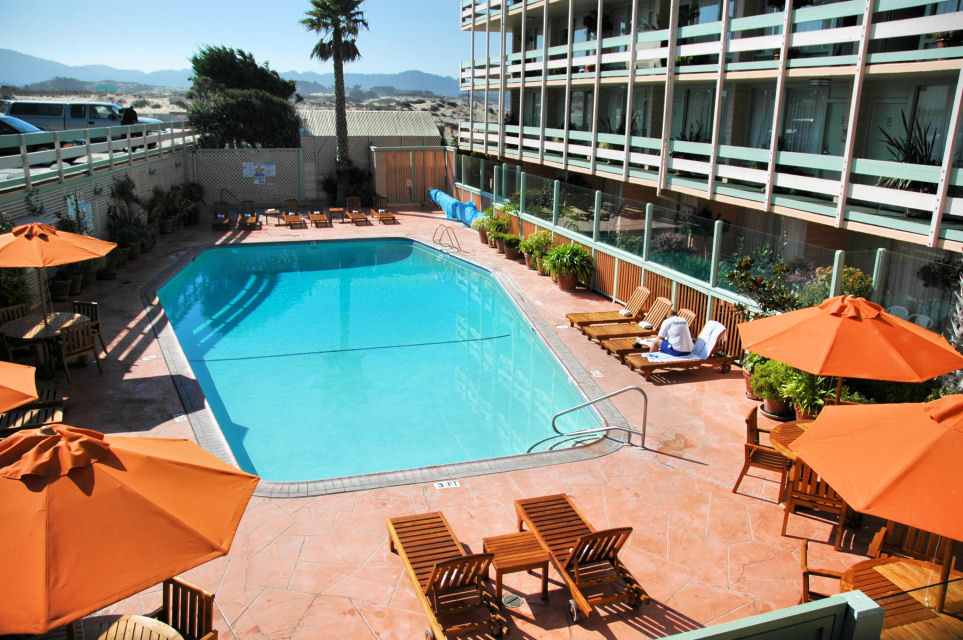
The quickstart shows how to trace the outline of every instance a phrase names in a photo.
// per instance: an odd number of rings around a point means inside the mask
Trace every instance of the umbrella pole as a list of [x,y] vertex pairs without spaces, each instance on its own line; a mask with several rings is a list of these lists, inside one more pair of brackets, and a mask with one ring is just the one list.
[[836,406],[840,404],[842,385],[843,387],[843,378],[841,375],[838,379],[838,382],[836,390],[835,402]]
[[43,320],[44,326],[46,327],[48,322],[47,320],[46,301],[44,282],[43,277],[41,272],[41,268],[37,267],[36,270],[38,282],[41,301]]

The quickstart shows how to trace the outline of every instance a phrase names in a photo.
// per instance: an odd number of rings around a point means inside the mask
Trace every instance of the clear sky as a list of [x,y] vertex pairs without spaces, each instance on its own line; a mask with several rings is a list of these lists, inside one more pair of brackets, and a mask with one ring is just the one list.
[[[104,64],[117,68],[149,71],[190,68],[189,58],[203,45],[226,46],[243,49],[275,70],[332,72],[332,65],[309,58],[317,38],[299,23],[311,7],[310,0],[168,0],[147,3],[136,0],[87,0],[79,2],[64,0],[33,0],[26,2],[2,1],[0,7],[0,47],[69,65]],[[362,58],[345,66],[348,73],[393,73],[413,69],[457,78],[461,61],[470,59],[470,34],[460,31],[460,0],[365,0],[361,6],[370,27],[357,39]]]

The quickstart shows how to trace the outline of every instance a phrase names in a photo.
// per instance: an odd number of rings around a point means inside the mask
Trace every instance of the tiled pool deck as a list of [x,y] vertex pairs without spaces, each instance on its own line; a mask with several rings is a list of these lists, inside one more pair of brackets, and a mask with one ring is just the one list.
[[[714,370],[671,373],[647,383],[571,328],[563,316],[569,311],[611,309],[612,303],[591,292],[563,293],[548,279],[478,243],[477,233],[452,222],[466,257],[496,269],[517,288],[604,394],[629,385],[642,385],[649,397],[647,450],[628,446],[603,457],[544,467],[459,478],[461,487],[441,489],[425,483],[311,497],[278,498],[254,496],[246,512],[229,555],[187,572],[184,577],[216,593],[216,625],[222,639],[423,638],[426,625],[420,606],[399,558],[388,550],[385,518],[441,509],[462,541],[480,552],[482,538],[514,530],[513,499],[566,491],[597,528],[630,525],[635,529],[622,558],[654,600],[636,611],[618,605],[602,608],[587,621],[572,625],[566,617],[567,591],[552,573],[549,602],[540,602],[538,577],[522,573],[506,576],[505,591],[523,596],[526,602],[509,613],[512,638],[653,638],[796,604],[800,594],[799,546],[802,538],[811,538],[810,564],[840,569],[863,557],[871,523],[865,523],[851,554],[832,551],[830,524],[799,515],[790,518],[787,538],[780,535],[782,517],[774,475],[752,471],[735,495],[730,490],[742,463],[746,414],[754,404],[745,398],[740,370],[723,375]],[[400,225],[359,227],[335,222],[332,228],[298,230],[269,226],[254,232],[213,232],[206,226],[190,227],[160,238],[153,251],[122,269],[116,281],[99,282],[81,296],[99,301],[109,350],[102,377],[92,365],[76,372],[71,386],[59,375],[58,382],[67,389],[66,422],[115,434],[195,438],[182,413],[200,408],[204,398],[195,395],[183,406],[177,388],[193,389],[192,377],[160,346],[142,302],[162,274],[183,257],[216,243],[408,236],[430,243],[432,233],[445,219],[436,211],[402,211]],[[150,612],[160,604],[156,588],[115,604],[101,614]],[[614,403],[632,428],[641,427],[641,406],[635,394],[614,398]],[[279,411],[287,403],[310,399],[278,398]]]

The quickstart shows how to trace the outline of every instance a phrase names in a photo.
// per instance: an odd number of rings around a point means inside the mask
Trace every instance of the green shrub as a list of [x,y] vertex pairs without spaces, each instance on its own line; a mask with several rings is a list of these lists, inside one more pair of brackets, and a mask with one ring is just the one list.
[[505,247],[508,248],[517,248],[520,246],[521,240],[520,236],[513,234],[500,234]]
[[542,229],[529,234],[519,245],[520,250],[524,253],[539,257],[544,256],[547,251],[551,248],[553,241],[551,232],[547,230]]
[[768,360],[755,368],[749,380],[754,394],[758,397],[764,399],[780,400],[784,398],[781,388],[784,383],[788,381],[791,369],[788,365],[776,360]]
[[491,217],[488,215],[484,215],[475,218],[471,224],[471,228],[477,230],[483,230],[488,231],[488,227],[491,220]]
[[488,230],[492,232],[504,233],[508,231],[510,224],[510,220],[508,216],[495,216],[490,219]]
[[546,255],[543,264],[545,269],[552,275],[570,275],[582,281],[588,280],[592,275],[594,267],[594,260],[592,254],[580,245],[570,244],[553,247]]
[[[833,270],[831,266],[816,268],[811,282],[800,290],[798,294],[799,303],[803,306],[811,306],[818,305],[829,296],[833,274]],[[840,294],[869,298],[873,292],[872,277],[856,267],[844,267],[841,281]]]

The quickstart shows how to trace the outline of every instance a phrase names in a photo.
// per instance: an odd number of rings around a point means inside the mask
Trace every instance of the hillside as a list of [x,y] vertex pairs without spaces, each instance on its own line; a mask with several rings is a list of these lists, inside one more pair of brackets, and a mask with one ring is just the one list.
[[[188,89],[192,70],[186,69],[146,72],[101,65],[72,66],[24,54],[7,49],[0,49],[0,84],[43,91],[78,91],[162,93],[175,89]],[[345,88],[357,87],[366,91],[376,87],[392,87],[400,92],[428,92],[441,96],[456,96],[460,93],[456,78],[411,70],[392,74],[367,74],[345,73]],[[313,93],[333,86],[333,74],[321,74],[314,72],[287,71],[278,73],[284,78],[297,81],[301,93]]]

